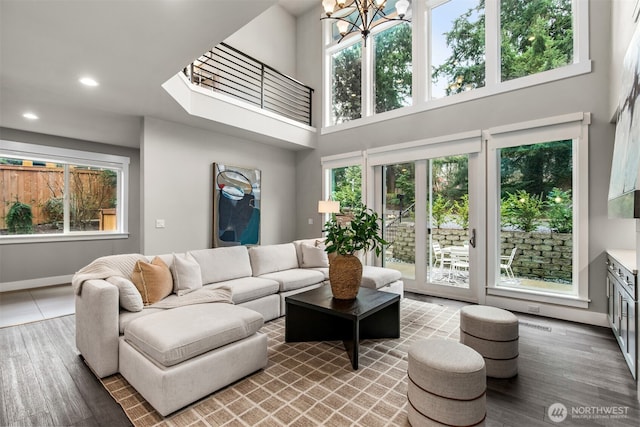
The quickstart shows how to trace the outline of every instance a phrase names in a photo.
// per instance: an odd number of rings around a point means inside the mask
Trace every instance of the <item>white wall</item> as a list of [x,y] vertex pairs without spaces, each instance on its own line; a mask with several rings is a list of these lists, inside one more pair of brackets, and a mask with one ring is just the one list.
[[[299,187],[297,191],[298,205],[297,238],[320,235],[321,224],[308,225],[307,218],[317,216],[316,205],[321,195],[321,172],[320,157],[427,138],[577,112],[592,112],[589,140],[589,247],[590,311],[606,313],[604,251],[609,247],[630,248],[635,246],[635,234],[624,220],[608,220],[607,215],[607,197],[615,128],[610,122],[609,99],[609,75],[611,20],[611,4],[607,1],[591,1],[590,6],[590,53],[593,64],[592,73],[411,115],[319,136],[318,150],[297,153]],[[317,10],[312,10],[298,20],[306,25],[297,31],[312,31],[317,34],[318,40],[306,39],[306,46],[298,46],[298,52],[307,51],[314,53],[298,58],[306,63],[299,77],[321,90],[321,55],[317,54],[320,35]],[[320,104],[321,93],[316,96]]]
[[[143,230],[143,254],[155,254],[177,252],[211,247],[213,184],[213,163],[218,162],[238,166],[259,168],[262,172],[262,189],[261,244],[272,244],[292,241],[295,236],[295,224],[293,220],[296,216],[295,199],[295,153],[286,150],[210,131],[152,118],[145,118],[141,143],[142,172]],[[155,228],[157,218],[165,220],[165,228]]]
[[296,22],[295,18],[280,6],[276,4],[257,17],[248,24],[229,37],[224,41],[229,45],[291,77],[296,78]]

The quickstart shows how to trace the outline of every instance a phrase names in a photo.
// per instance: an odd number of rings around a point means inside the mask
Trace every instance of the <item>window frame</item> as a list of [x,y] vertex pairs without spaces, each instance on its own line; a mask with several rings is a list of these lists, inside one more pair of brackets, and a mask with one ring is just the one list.
[[[589,241],[588,212],[588,128],[591,121],[590,113],[575,113],[487,129],[484,133],[487,147],[487,295],[514,298],[588,309],[589,300],[589,261],[588,257]],[[501,148],[535,144],[549,141],[573,139],[573,233],[572,276],[573,294],[564,294],[499,286],[500,278],[500,193],[500,164],[497,150]]]
[[[371,103],[370,98],[366,99],[364,89],[362,101],[363,109],[361,118],[338,124],[330,124],[331,84],[330,55],[350,43],[361,40],[361,36],[355,35],[345,39],[339,44],[331,40],[330,20],[323,21],[323,109],[322,126],[319,134],[324,135],[444,107],[513,91],[590,73],[592,69],[592,63],[589,57],[589,0],[572,0],[574,41],[573,56],[573,63],[558,68],[502,82],[500,72],[500,17],[499,2],[489,1],[485,3],[486,26],[485,33],[485,55],[486,59],[485,86],[470,91],[435,99],[431,99],[431,86],[429,79],[431,42],[428,36],[431,9],[440,5],[448,0],[412,0],[412,26],[413,36],[412,65],[413,63],[412,105],[385,112],[375,114],[371,111],[364,111],[365,106]],[[373,73],[372,57],[365,58],[367,49],[363,49],[363,59],[362,84],[371,88]],[[379,31],[384,28],[389,28],[385,25],[378,26],[375,30]]]
[[[68,180],[69,169],[66,165],[77,165],[104,168],[116,172],[118,176],[117,183],[116,219],[117,227],[115,231],[72,231],[65,229],[62,233],[6,235],[0,236],[0,245],[7,244],[64,241],[114,239],[128,238],[128,196],[129,170],[130,158],[122,156],[47,146],[4,140],[0,140],[0,157],[9,157],[50,162],[65,165],[65,186],[69,185]],[[65,206],[68,206],[69,191],[64,191]],[[65,219],[69,214],[68,209],[65,209]]]

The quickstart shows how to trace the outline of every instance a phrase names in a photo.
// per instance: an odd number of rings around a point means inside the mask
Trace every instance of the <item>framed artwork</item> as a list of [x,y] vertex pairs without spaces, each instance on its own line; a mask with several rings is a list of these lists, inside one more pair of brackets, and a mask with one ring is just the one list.
[[260,243],[261,170],[232,166],[220,163],[213,163],[213,236],[212,243],[213,247],[218,247],[242,245],[256,245]]

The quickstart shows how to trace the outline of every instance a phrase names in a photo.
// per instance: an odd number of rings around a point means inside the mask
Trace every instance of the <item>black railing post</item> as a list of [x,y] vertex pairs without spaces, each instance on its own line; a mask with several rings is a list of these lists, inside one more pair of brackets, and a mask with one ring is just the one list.
[[309,110],[309,126],[312,126],[312,101],[313,89],[311,88],[309,88],[309,102],[308,106]]
[[190,65],[190,78],[191,84],[194,84],[194,65],[193,61]]
[[265,67],[263,63],[261,63],[261,82],[260,87],[261,91],[260,96],[260,108],[264,110],[264,102],[265,82]]

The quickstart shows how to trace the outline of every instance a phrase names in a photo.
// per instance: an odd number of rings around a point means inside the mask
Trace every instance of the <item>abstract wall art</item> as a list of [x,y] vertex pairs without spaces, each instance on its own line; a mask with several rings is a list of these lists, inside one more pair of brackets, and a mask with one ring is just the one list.
[[213,163],[213,247],[218,247],[242,245],[255,245],[260,244],[261,171],[257,169],[239,167],[218,163]]

